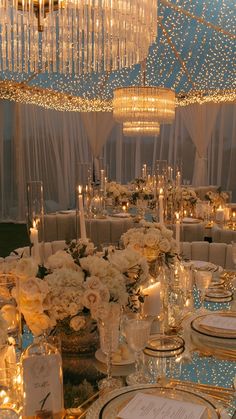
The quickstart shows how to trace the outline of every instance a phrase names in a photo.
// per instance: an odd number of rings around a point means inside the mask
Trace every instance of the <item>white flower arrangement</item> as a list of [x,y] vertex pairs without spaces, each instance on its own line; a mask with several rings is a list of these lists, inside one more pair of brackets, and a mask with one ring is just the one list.
[[177,247],[176,242],[173,238],[173,232],[165,227],[164,225],[155,222],[151,222],[141,221],[141,228],[133,228],[124,233],[121,238],[123,242],[125,247],[131,247],[147,257],[149,261],[156,258],[161,254],[165,255],[166,258],[173,257],[177,254]]
[[227,192],[222,192],[220,187],[216,192],[210,191],[208,191],[205,195],[206,200],[210,201],[211,204],[216,208],[226,204],[229,200],[229,196]]
[[106,191],[107,197],[112,198],[115,200],[120,200],[118,199],[123,198],[129,195],[129,192],[127,187],[118,183],[114,182],[108,182],[106,186]]
[[192,205],[196,204],[197,200],[197,195],[195,191],[191,188],[181,188],[182,198],[184,202],[189,203]]
[[[90,255],[79,258],[77,251],[73,253],[75,259],[66,251],[60,250],[48,259],[48,265],[49,269],[43,279],[31,275],[33,271],[30,262],[19,262],[24,267],[20,280],[20,289],[19,296],[13,289],[13,296],[21,307],[21,311],[28,326],[34,335],[40,335],[45,330],[50,330],[61,325],[65,328],[70,328],[78,333],[86,326],[86,314],[90,311],[92,319],[97,320],[103,315],[108,303],[115,302],[125,307],[129,302],[129,296],[133,295],[138,289],[139,284],[147,278],[148,267],[146,262],[138,253],[131,249],[119,251],[115,251],[107,258],[96,255]],[[28,266],[28,271],[24,268]]]

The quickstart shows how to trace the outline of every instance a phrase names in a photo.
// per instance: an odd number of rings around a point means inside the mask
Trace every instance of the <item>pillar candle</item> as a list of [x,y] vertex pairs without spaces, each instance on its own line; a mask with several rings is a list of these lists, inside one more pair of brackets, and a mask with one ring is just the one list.
[[40,261],[39,247],[38,234],[38,230],[36,226],[36,222],[34,220],[33,222],[33,227],[30,228],[30,240],[33,246],[32,249],[32,255],[36,262],[39,263]]
[[178,255],[180,251],[180,223],[179,214],[180,213],[176,212],[176,236],[177,250]]
[[161,308],[160,286],[160,282],[157,282],[142,290],[142,291],[144,295],[143,314],[147,316],[156,316],[160,314]]
[[105,177],[104,186],[104,195],[106,195],[107,183],[107,177]]
[[159,220],[160,224],[163,224],[164,222],[164,217],[163,202],[164,197],[163,193],[163,189],[161,187],[159,197]]
[[103,169],[100,171],[100,189],[103,193],[105,189],[105,173]]
[[221,208],[216,209],[216,214],[215,216],[216,222],[223,223],[224,221],[224,209],[220,207]]
[[179,189],[181,185],[181,175],[179,170],[176,175],[176,185]]
[[82,187],[80,184],[78,187],[78,194],[79,192],[78,199],[79,206],[80,220],[80,227],[81,239],[86,239],[86,230],[84,214],[83,201],[82,191]]

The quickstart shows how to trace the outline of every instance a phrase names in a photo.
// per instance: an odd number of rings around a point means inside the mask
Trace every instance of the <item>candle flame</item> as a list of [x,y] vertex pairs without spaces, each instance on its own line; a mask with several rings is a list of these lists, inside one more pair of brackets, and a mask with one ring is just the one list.
[[160,188],[160,195],[163,195],[163,188]]
[[82,186],[80,185],[79,184],[78,189],[79,194],[82,194]]
[[37,226],[36,220],[33,220],[33,228],[36,228]]
[[180,217],[179,212],[175,212],[176,220],[179,220]]

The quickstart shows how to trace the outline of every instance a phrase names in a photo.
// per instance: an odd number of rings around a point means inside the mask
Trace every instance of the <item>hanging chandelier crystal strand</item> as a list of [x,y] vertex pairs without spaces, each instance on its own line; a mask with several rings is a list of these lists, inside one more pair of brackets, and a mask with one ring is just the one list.
[[124,122],[123,125],[123,134],[126,136],[130,136],[134,137],[139,136],[158,136],[160,133],[160,124],[157,122],[153,122],[137,121],[135,122]]
[[16,72],[58,72],[66,74],[84,74],[94,72],[111,71],[131,66],[141,61],[147,56],[149,47],[156,40],[157,30],[157,0],[37,0],[0,0],[0,70],[8,70]]
[[114,119],[123,124],[123,135],[159,135],[160,129],[160,123],[171,124],[175,117],[175,92],[170,89],[158,87],[144,86],[132,86],[134,87],[129,87],[114,89],[113,110]]

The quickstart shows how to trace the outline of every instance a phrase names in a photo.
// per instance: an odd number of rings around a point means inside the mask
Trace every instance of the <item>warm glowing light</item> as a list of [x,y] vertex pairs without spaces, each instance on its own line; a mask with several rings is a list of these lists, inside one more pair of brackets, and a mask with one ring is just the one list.
[[48,73],[77,74],[118,70],[124,67],[130,67],[147,57],[149,46],[156,40],[157,28],[157,0],[115,0],[111,1],[103,0],[7,0],[0,0],[0,31],[1,35],[0,52],[0,70],[6,70],[23,73],[41,72]]
[[119,122],[128,122],[132,121],[143,122],[153,122],[156,118],[159,123],[162,122],[169,123],[173,122],[175,115],[175,92],[169,89],[147,86],[135,86],[131,87],[114,89],[113,110],[114,118]]

